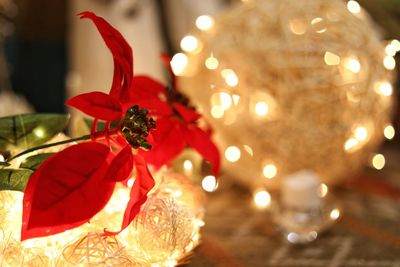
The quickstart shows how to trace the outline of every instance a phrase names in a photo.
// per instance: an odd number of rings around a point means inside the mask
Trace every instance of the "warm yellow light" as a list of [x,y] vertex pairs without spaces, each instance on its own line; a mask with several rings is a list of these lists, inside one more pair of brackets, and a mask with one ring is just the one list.
[[38,127],[34,129],[33,132],[35,136],[36,134],[36,137],[41,138],[43,138],[45,135],[45,131],[42,127]]
[[385,161],[385,157],[381,154],[377,154],[372,157],[372,162],[371,162],[373,167],[378,170],[380,170],[384,168],[386,162]]
[[131,188],[132,188],[132,187],[134,183],[134,179],[132,178],[130,178],[127,183],[128,187]]
[[0,162],[5,162],[5,160],[4,156],[0,154]]
[[340,216],[340,210],[336,208],[334,209],[330,212],[330,218],[333,220],[337,220]]
[[395,56],[397,52],[395,48],[392,44],[391,42],[390,44],[388,44],[385,48],[385,53],[389,56],[395,57],[393,56]]
[[357,140],[362,142],[367,140],[368,135],[368,131],[367,130],[365,127],[357,127],[354,132],[354,135]]
[[263,190],[257,190],[254,194],[253,199],[254,197],[254,201],[257,207],[261,208],[265,208],[269,206],[271,202],[271,197],[269,193],[267,191]]
[[266,102],[262,101],[260,101],[255,104],[255,111],[256,115],[261,116],[259,117],[265,116],[267,115],[269,111],[269,107]]
[[394,138],[395,134],[395,130],[393,126],[391,125],[387,125],[384,129],[384,134],[385,138],[390,140]]
[[203,31],[206,31],[210,29],[214,26],[214,18],[208,15],[202,15],[197,18],[195,23],[197,28]]
[[181,49],[186,52],[192,52],[196,51],[199,47],[199,43],[198,39],[194,36],[190,35],[183,37],[180,43]]
[[396,66],[396,62],[394,58],[393,57],[388,55],[389,56],[385,56],[383,63],[384,67],[389,70],[394,70]]
[[354,73],[359,73],[361,69],[361,65],[358,59],[354,58],[347,58],[345,61],[345,67],[349,70]]
[[326,53],[325,51],[324,59],[325,63],[330,66],[337,65],[341,64],[340,63],[340,57],[337,55],[331,52],[327,51]]
[[351,0],[347,2],[347,8],[351,13],[355,14],[360,13],[361,9],[361,7],[357,1]]
[[238,147],[234,146],[229,146],[225,151],[225,157],[228,161],[233,162],[235,162],[239,160],[241,155],[240,149]]
[[391,44],[393,48],[396,52],[399,52],[400,50],[400,41],[395,39],[393,40],[392,40]]
[[375,88],[375,92],[381,95],[386,96],[391,96],[393,92],[393,88],[390,82],[385,81],[383,82],[379,82],[375,83],[374,90]]
[[211,114],[213,118],[219,119],[223,117],[224,115],[224,110],[221,106],[217,105],[214,105],[211,109]]
[[268,164],[264,166],[263,170],[263,174],[266,178],[270,179],[274,178],[277,174],[277,167],[273,164]]
[[188,63],[188,58],[185,54],[181,53],[178,53],[174,55],[170,63],[171,65],[172,71],[173,71],[175,75],[182,75]]
[[183,165],[184,170],[189,171],[191,171],[193,168],[193,163],[189,160],[184,160]]
[[219,62],[217,58],[213,57],[213,55],[212,55],[205,60],[205,65],[207,69],[214,70],[218,68],[219,64]]
[[232,97],[234,105],[237,106],[238,105],[240,100],[240,96],[235,94],[233,94]]
[[351,138],[347,140],[344,145],[344,150],[348,152],[352,152],[355,151],[359,144],[359,141],[358,140],[354,138]]
[[213,192],[218,188],[218,184],[216,178],[214,176],[210,175],[205,177],[204,177],[202,181],[202,187],[205,191],[209,192]]
[[326,184],[322,183],[319,187],[318,192],[319,197],[323,198],[327,196],[326,195],[328,194],[328,186]]
[[239,82],[239,80],[237,76],[233,70],[231,69],[225,69],[221,71],[221,75],[225,80],[226,84],[227,84],[232,87],[236,86]]
[[301,19],[292,19],[289,23],[289,27],[292,32],[297,35],[304,35],[307,30],[307,25],[305,21]]
[[253,150],[249,145],[245,145],[243,146],[246,152],[251,156],[255,155],[254,154]]
[[225,92],[220,92],[219,95],[221,108],[224,110],[226,110],[230,108],[232,104],[232,100],[231,95]]

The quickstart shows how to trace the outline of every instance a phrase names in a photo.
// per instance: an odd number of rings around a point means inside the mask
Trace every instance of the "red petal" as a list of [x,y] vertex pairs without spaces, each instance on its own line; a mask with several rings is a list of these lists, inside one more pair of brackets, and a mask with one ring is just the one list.
[[89,142],[85,142],[69,147],[46,160],[31,177],[29,181],[24,195],[23,204],[23,222],[21,236],[21,240],[37,237],[52,235],[78,226],[88,221],[105,206],[112,194],[115,184],[104,179],[105,174],[108,166],[106,159],[110,152],[108,147],[99,143]]
[[183,105],[175,102],[174,107],[179,114],[180,115],[181,115],[185,122],[190,123],[195,121],[201,117],[201,115],[194,110],[186,107]]
[[212,141],[210,135],[198,127],[193,125],[191,125],[185,129],[185,133],[184,133],[187,144],[197,151],[202,155],[204,159],[210,162],[212,166],[212,171],[214,176],[217,176],[220,166],[220,158],[219,151],[215,144]]
[[65,103],[68,105],[74,107],[90,116],[100,119],[108,121],[112,121],[120,118],[122,114],[122,108],[118,101],[109,95],[101,92],[91,92],[76,96],[70,99]]
[[152,149],[148,151],[144,151],[140,150],[139,153],[144,156],[147,162],[153,165],[157,169],[170,162],[181,153],[185,146],[184,135],[183,137],[181,126],[177,120],[169,118],[162,118],[157,120],[157,125],[156,129],[152,131],[154,142]]
[[151,174],[143,157],[136,155],[135,158],[136,178],[130,193],[130,199],[128,203],[125,211],[123,220],[121,230],[117,232],[112,232],[104,231],[108,234],[117,234],[124,230],[132,221],[136,217],[139,212],[142,205],[146,202],[148,192],[155,186],[155,182]]
[[113,80],[112,87],[110,91],[110,95],[123,102],[127,100],[127,95],[129,92],[131,85],[133,73],[133,59],[132,50],[129,44],[119,32],[106,21],[102,18],[97,16],[91,12],[83,12],[79,14],[82,18],[88,18],[92,20],[95,24],[102,37],[113,56],[114,62],[114,75]]
[[111,181],[123,181],[130,177],[131,174],[133,169],[133,164],[134,160],[131,146],[127,145],[114,157],[110,164],[106,177]]

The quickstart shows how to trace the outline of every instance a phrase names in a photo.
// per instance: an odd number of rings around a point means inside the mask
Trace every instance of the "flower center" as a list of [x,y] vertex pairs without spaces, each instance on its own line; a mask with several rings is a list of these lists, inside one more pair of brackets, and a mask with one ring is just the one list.
[[151,144],[148,143],[145,138],[149,135],[150,130],[154,129],[157,126],[153,118],[147,116],[148,114],[148,110],[140,108],[136,105],[128,109],[125,115],[123,123],[121,127],[121,130],[129,144],[135,149],[141,147],[147,149],[151,149]]

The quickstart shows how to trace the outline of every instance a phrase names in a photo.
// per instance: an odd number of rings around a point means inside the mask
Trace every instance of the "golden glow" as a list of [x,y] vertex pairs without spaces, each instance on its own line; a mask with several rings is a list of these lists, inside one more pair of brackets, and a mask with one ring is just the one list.
[[325,63],[330,66],[337,65],[341,64],[340,63],[340,57],[337,55],[331,52],[327,51],[326,53],[325,51],[324,59]]
[[360,143],[359,142],[358,140],[354,138],[351,138],[347,140],[344,145],[344,150],[348,152],[353,152],[358,148]]
[[400,50],[400,41],[395,39],[393,41],[392,39],[391,45],[396,52],[399,52]]
[[255,155],[254,154],[253,150],[249,145],[245,145],[243,146],[245,151],[251,156]]
[[328,186],[326,184],[322,183],[319,187],[318,191],[318,195],[322,198],[326,197],[326,196],[328,193]]
[[320,17],[318,17],[314,18],[311,22],[311,24],[314,28],[317,33],[324,33],[327,29],[324,24],[324,20]]
[[240,96],[235,94],[233,94],[232,97],[234,105],[237,106],[238,105],[240,100]]
[[384,134],[385,138],[390,140],[394,138],[395,134],[395,130],[393,126],[391,125],[387,125],[384,129]]
[[388,55],[389,56],[385,56],[383,63],[384,67],[388,70],[394,70],[396,66],[396,62],[394,58],[393,57]]
[[396,49],[392,44],[391,42],[390,44],[386,45],[385,49],[385,53],[389,56],[390,56],[394,57],[398,51]]
[[344,62],[345,66],[345,68],[354,73],[359,73],[361,69],[361,65],[358,59],[357,58],[349,57],[351,58],[346,58]]
[[276,166],[275,165],[271,163],[272,164],[268,164],[263,167],[263,173],[264,177],[269,178],[267,179],[271,179],[273,178],[277,175],[277,171],[278,171]]
[[40,127],[35,128],[33,131],[34,135],[36,135],[36,137],[41,138],[43,138],[45,136],[45,132],[44,128],[43,128],[39,126]]
[[173,71],[175,75],[182,75],[187,66],[188,62],[188,58],[185,54],[181,53],[178,53],[174,55],[170,63],[172,70]]
[[260,116],[261,117],[266,116],[268,114],[269,110],[269,108],[266,102],[262,101],[260,101],[255,104],[255,111],[256,115]]
[[234,146],[229,146],[225,151],[225,158],[230,162],[236,162],[240,159],[241,155],[240,149],[238,147]]
[[231,69],[225,69],[221,71],[221,75],[225,80],[226,84],[230,86],[231,87],[237,86],[239,82],[239,80],[237,76],[233,70]]
[[180,43],[181,49],[186,52],[195,52],[199,47],[199,43],[198,39],[194,36],[190,35],[188,35],[183,38],[182,39]]
[[300,19],[292,19],[289,23],[289,27],[292,32],[297,35],[304,35],[307,30],[307,24],[304,20]]
[[0,162],[5,162],[5,160],[4,156],[0,154]]
[[197,18],[195,23],[197,28],[203,31],[206,31],[212,28],[213,27],[215,22],[213,17],[212,17],[208,15],[202,15]]
[[223,117],[224,115],[224,110],[221,106],[217,105],[213,105],[211,109],[211,116],[214,118],[219,119]]
[[357,140],[362,142],[367,140],[368,135],[368,131],[367,130],[365,127],[357,127],[354,132],[354,135]]
[[374,90],[375,88],[375,92],[381,95],[386,96],[391,96],[393,92],[393,88],[390,82],[385,81],[383,82],[379,82],[375,83]]
[[340,216],[340,210],[337,208],[333,209],[330,213],[330,218],[333,220],[337,220]]
[[202,181],[202,187],[205,191],[209,192],[213,192],[218,188],[218,184],[216,179],[215,176],[210,175],[205,177],[204,177]]
[[265,208],[269,206],[271,202],[271,197],[269,193],[265,190],[258,190],[254,192],[253,198],[255,203],[257,207],[261,208]]
[[361,9],[361,7],[357,1],[351,0],[347,2],[347,8],[351,13],[355,14],[360,13]]
[[218,68],[219,64],[219,62],[217,58],[213,57],[213,55],[212,55],[205,60],[205,65],[207,69],[214,70]]
[[372,162],[371,160],[372,165],[375,169],[380,170],[384,168],[386,161],[385,162],[385,157],[381,154],[377,154],[372,157]]
[[192,170],[193,166],[192,162],[189,160],[184,160],[183,164],[183,168],[186,170]]

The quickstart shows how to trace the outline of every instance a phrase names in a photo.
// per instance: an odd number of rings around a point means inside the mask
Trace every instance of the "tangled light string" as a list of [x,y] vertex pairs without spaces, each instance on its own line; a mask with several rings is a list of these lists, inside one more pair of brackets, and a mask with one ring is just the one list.
[[103,234],[103,229],[115,230],[119,228],[125,205],[129,199],[129,187],[118,186],[107,206],[88,223],[72,230],[56,235],[19,242],[20,232],[23,194],[19,192],[5,191],[0,191],[0,266],[103,266],[174,266],[186,258],[192,249],[198,244],[200,236],[200,229],[204,224],[202,219],[204,214],[204,196],[187,178],[179,174],[167,172],[157,174],[157,185],[139,214],[138,218],[125,230],[116,236],[107,236]]
[[254,191],[259,203],[269,203],[267,191],[257,188],[278,189],[283,176],[305,169],[311,169],[318,173],[325,186],[339,183],[360,169],[368,159],[374,168],[381,169],[384,165],[384,156],[371,154],[381,142],[384,136],[389,139],[394,137],[394,129],[391,123],[393,100],[393,71],[396,63],[393,56],[400,50],[400,41],[382,42],[379,32],[366,13],[356,1],[322,0],[293,1],[288,0],[250,0],[231,9],[217,19],[203,15],[196,20],[196,30],[181,40],[182,53],[175,54],[171,62],[174,72],[179,75],[181,88],[198,104],[214,129],[225,157],[224,170]]

